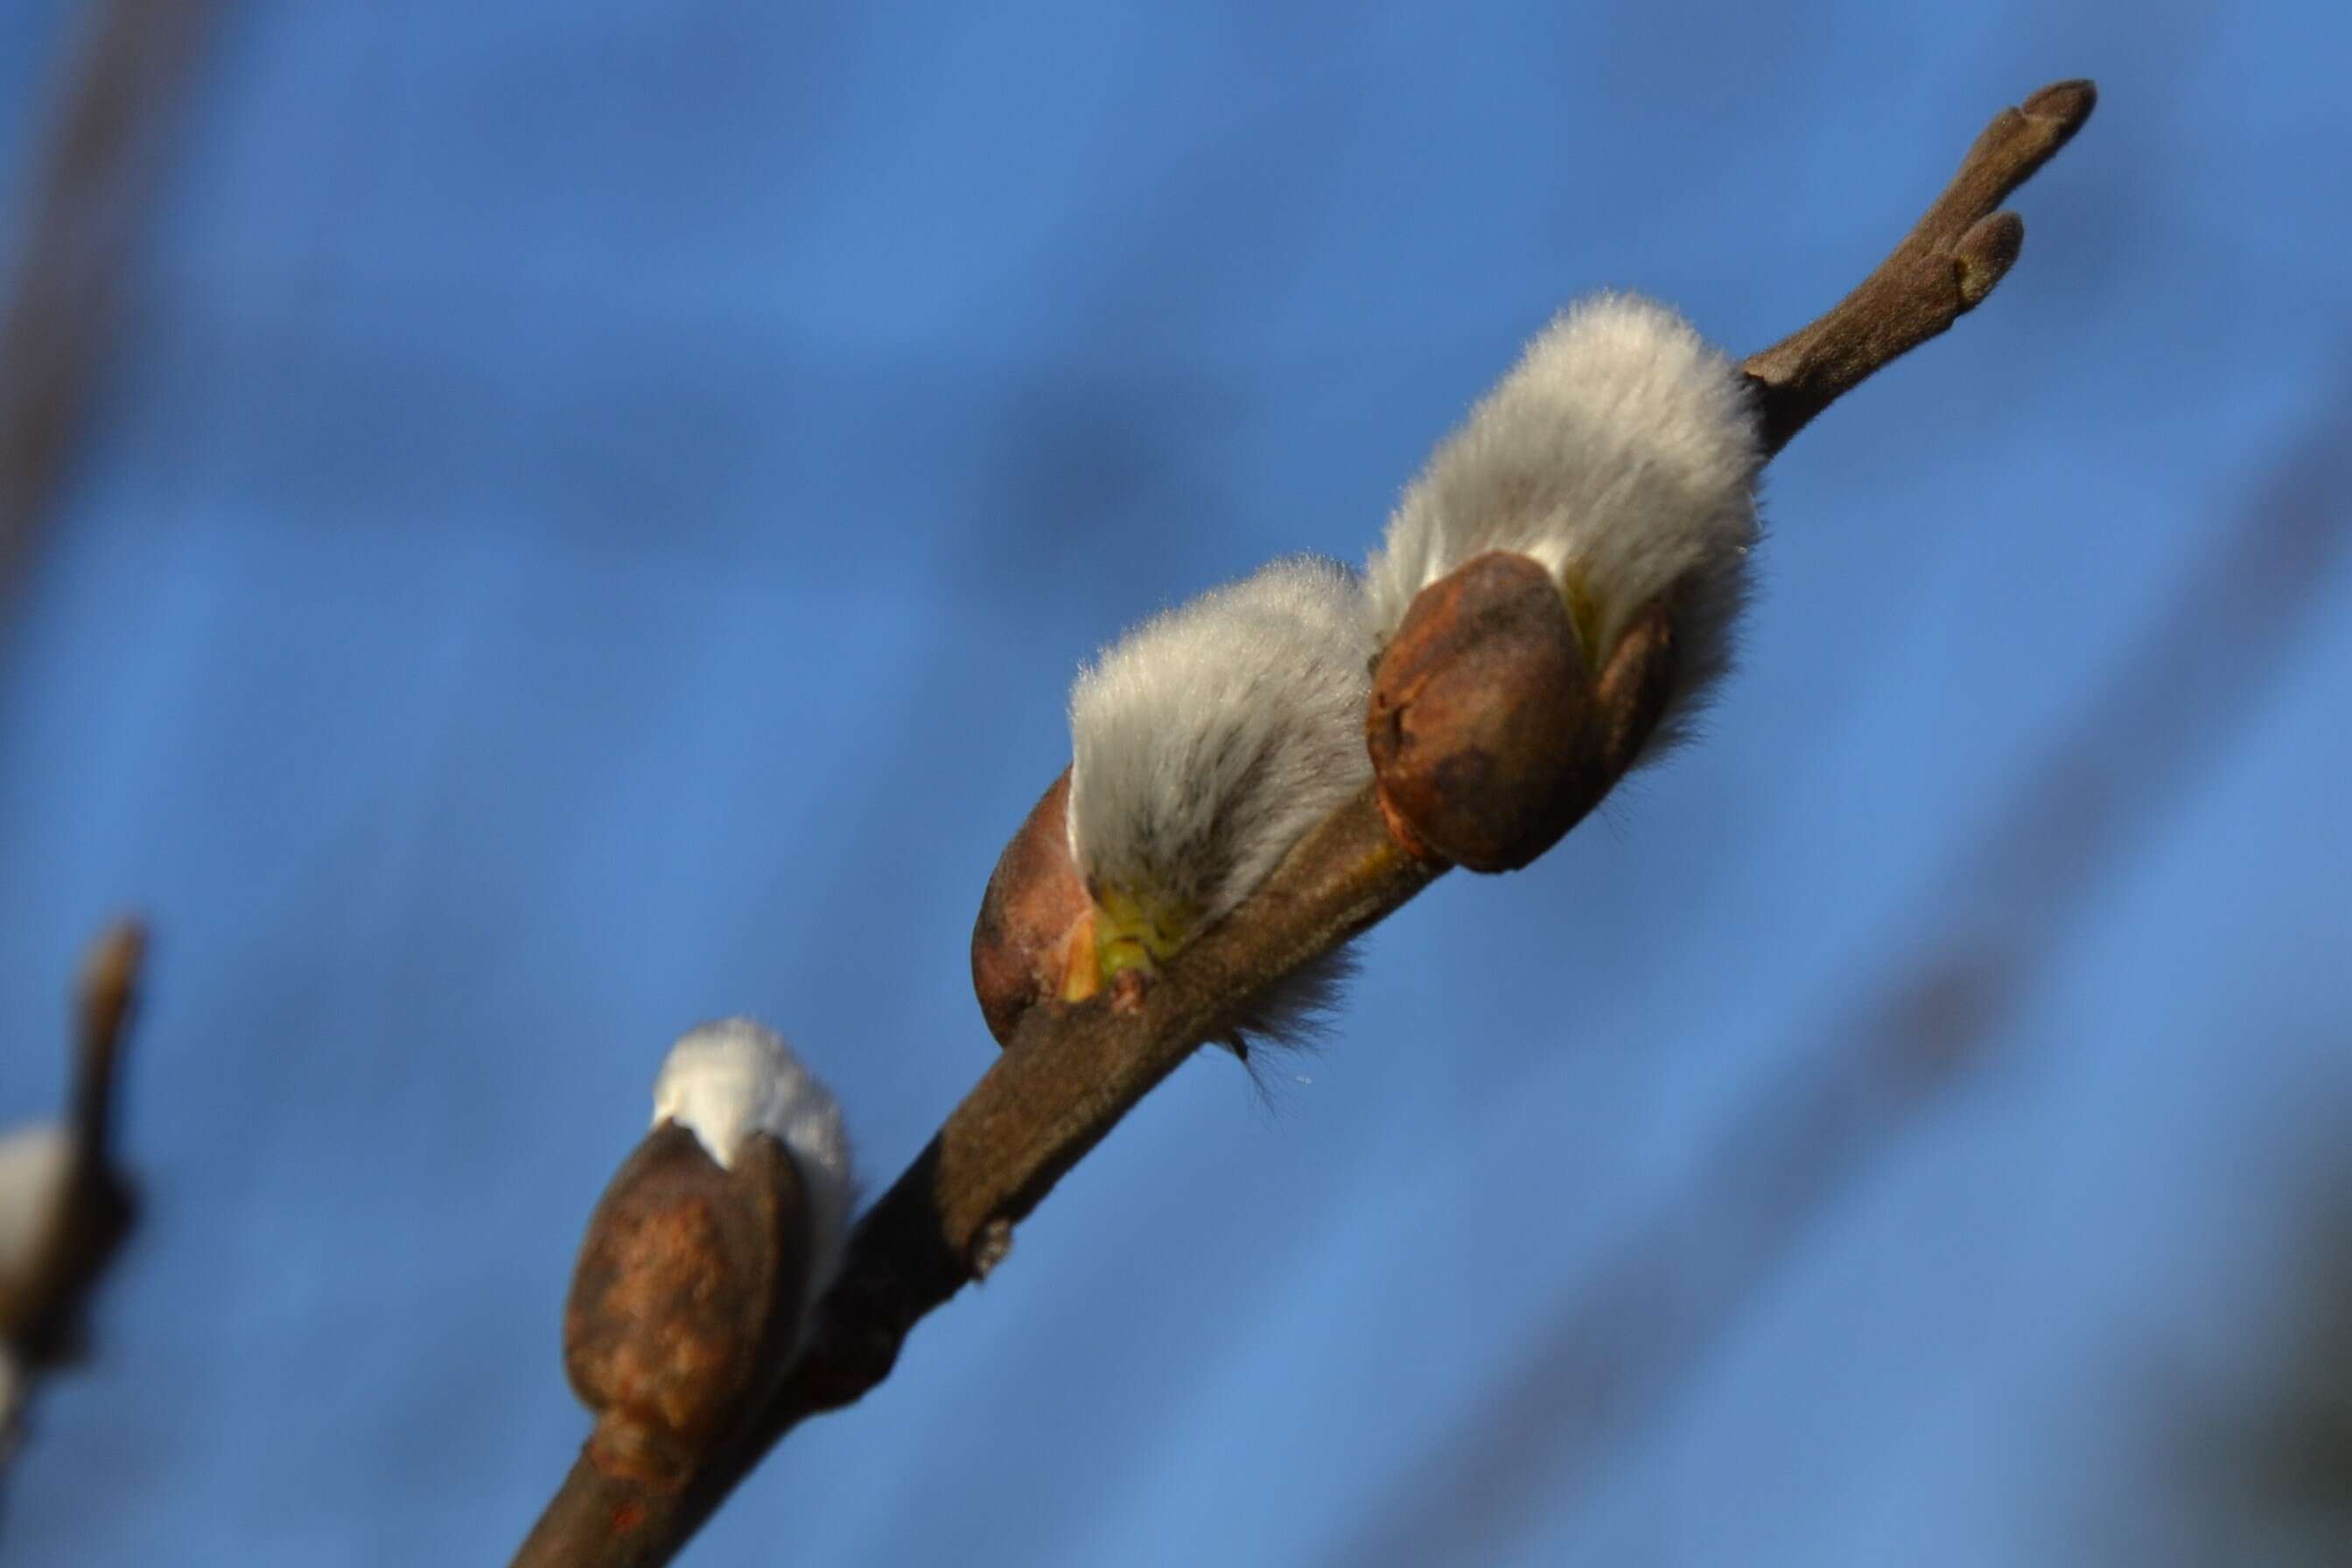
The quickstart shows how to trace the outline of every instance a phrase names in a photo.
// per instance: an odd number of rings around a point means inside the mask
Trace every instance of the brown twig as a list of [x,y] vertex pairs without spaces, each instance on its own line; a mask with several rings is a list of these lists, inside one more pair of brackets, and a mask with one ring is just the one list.
[[19,1279],[0,1282],[0,1343],[27,1370],[52,1363],[72,1353],[79,1318],[93,1287],[130,1229],[133,1210],[131,1188],[111,1156],[110,1121],[122,1045],[144,947],[143,931],[127,920],[101,933],[89,951],[78,987],[72,1042],[73,1069],[68,1102],[69,1163],[31,1260]]
[[1860,286],[1819,320],[1744,362],[1743,369],[1759,391],[1766,449],[1776,454],[1815,416],[1880,368],[1943,331],[1986,299],[2017,258],[2023,240],[2022,220],[1998,205],[2069,142],[2090,116],[2097,96],[2090,80],[2050,84],[1996,117],[1968,152],[1958,174],[1901,243]]
[[[926,1149],[858,1224],[840,1278],[824,1301],[811,1342],[766,1408],[679,1485],[659,1486],[606,1471],[585,1451],[514,1560],[528,1568],[641,1568],[667,1562],[773,1444],[806,1416],[854,1402],[887,1376],[912,1325],[985,1270],[1009,1234],[1064,1174],[1202,1041],[1218,1037],[1256,992],[1396,910],[1439,873],[1399,847],[1368,789],[1308,835],[1252,900],[1182,952],[1147,990],[1029,1010],[1005,1050]],[[1983,216],[2059,147],[2090,111],[2088,83],[2050,87],[1995,121],[1909,239],[1862,286],[1819,322],[1746,363],[1761,397],[1767,450],[1777,453],[1807,420],[1883,364],[1943,330],[1987,294],[2014,258],[2021,229],[2012,216]]]

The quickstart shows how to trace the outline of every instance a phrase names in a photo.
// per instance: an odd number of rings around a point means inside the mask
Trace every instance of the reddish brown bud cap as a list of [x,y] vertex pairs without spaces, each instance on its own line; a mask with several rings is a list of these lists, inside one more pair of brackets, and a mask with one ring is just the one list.
[[572,1385],[598,1418],[590,1455],[607,1472],[658,1482],[683,1478],[782,1373],[795,1346],[810,1262],[811,1233],[797,1168],[780,1144],[763,1133],[745,1138],[730,1170],[715,1163],[692,1131],[667,1122],[651,1132],[617,1173],[595,1210],[577,1262],[564,1322],[565,1363]]
[[1001,1046],[1008,1043],[1022,1016],[1039,1000],[1061,994],[1075,934],[1090,931],[1093,905],[1071,856],[1066,825],[1070,774],[1066,768],[1043,796],[1003,853],[988,884],[973,933],[971,950],[972,982],[986,1024]]
[[1645,742],[1672,689],[1672,627],[1660,605],[1636,618],[1597,685],[1591,677],[1561,588],[1542,566],[1526,556],[1496,551],[1480,555],[1420,594],[1380,658],[1367,715],[1367,736],[1381,810],[1400,842],[1413,854],[1485,872],[1517,869],[1542,854],[1600,802]]

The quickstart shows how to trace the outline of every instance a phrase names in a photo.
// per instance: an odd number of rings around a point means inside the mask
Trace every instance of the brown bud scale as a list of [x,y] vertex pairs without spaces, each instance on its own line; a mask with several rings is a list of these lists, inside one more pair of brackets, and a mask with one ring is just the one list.
[[1009,1041],[1022,1016],[1039,1000],[1068,994],[1074,983],[1082,993],[1096,984],[1092,927],[1094,906],[1069,851],[1066,822],[1070,776],[1066,768],[1044,795],[1004,849],[988,884],[973,933],[971,950],[972,984],[987,1026],[1001,1046]]
[[1560,586],[1539,563],[1515,553],[1491,551],[1472,560],[1418,595],[1376,666],[1366,731],[1381,808],[1401,845],[1418,857],[1486,873],[1517,869],[1537,858],[1596,805],[1637,754],[1673,691],[1672,625],[1663,603],[1639,615],[1595,683]]
[[599,1417],[590,1453],[609,1472],[660,1482],[689,1474],[695,1458],[722,1437],[783,1368],[797,1330],[809,1259],[809,1223],[796,1168],[780,1145],[762,1133],[745,1139],[731,1170],[713,1162],[693,1132],[667,1122],[649,1134],[620,1169],[597,1207],[577,1261],[564,1329],[566,1371],[575,1391]]

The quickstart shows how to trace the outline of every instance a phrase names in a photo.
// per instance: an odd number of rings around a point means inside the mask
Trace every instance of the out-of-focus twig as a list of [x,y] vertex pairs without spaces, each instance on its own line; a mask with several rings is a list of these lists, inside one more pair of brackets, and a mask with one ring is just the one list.
[[55,114],[31,181],[29,207],[16,228],[22,237],[8,267],[8,297],[0,310],[0,602],[5,602],[59,474],[105,354],[124,259],[145,211],[202,33],[218,0],[105,0],[86,16],[80,47],[62,77]]
[[[1538,1500],[1555,1509],[1670,1405],[1708,1351],[1779,1274],[1829,1211],[1986,1053],[2065,940],[2066,927],[2209,763],[2229,754],[2234,731],[2273,683],[2352,551],[2352,382],[2347,384],[2181,579],[2177,595],[2149,618],[2121,660],[2028,763],[1985,831],[1951,858],[1909,928],[1924,934],[1913,966],[1861,995],[1821,1031],[1827,1046],[1801,1060],[1722,1132],[1681,1195],[1634,1224],[1563,1296],[1549,1332],[1381,1495],[1399,1504],[1374,1511],[1329,1559],[1355,1568],[1492,1557]],[[1717,1244],[1694,1272],[1687,1238],[1697,1232]],[[1968,910],[1998,912],[1998,937],[1966,922]]]
[[[1177,956],[1140,997],[1107,995],[1074,1005],[1033,1007],[1000,1058],[902,1177],[869,1210],[852,1237],[841,1277],[820,1306],[810,1343],[762,1411],[682,1482],[654,1485],[604,1468],[584,1450],[514,1560],[525,1568],[641,1568],[667,1562],[776,1442],[808,1415],[856,1401],[888,1373],[911,1327],[985,1270],[1016,1225],[1117,1121],[1203,1040],[1219,1037],[1268,985],[1367,928],[1415,895],[1438,871],[1399,847],[1368,788],[1311,832],[1250,900]],[[1971,215],[1958,260],[1927,266],[1913,259],[1911,241],[1824,320],[1746,364],[1765,414],[1764,447],[1776,453],[1813,413],[1982,300],[2014,258],[2022,229],[2011,216],[1987,228]],[[2084,121],[2094,99],[2087,82],[2048,88],[1995,120],[1920,226],[1920,245],[1950,251],[1944,230],[2016,187]],[[2028,151],[2015,126],[2031,119]]]
[[[2146,1342],[2123,1352],[2119,1373],[2148,1405],[2138,1444],[2153,1479],[2183,1503],[2201,1539],[2215,1542],[2214,1561],[2336,1563],[2352,1561],[2352,1151],[2339,1135],[2340,1121],[2301,1130],[2321,1146],[2291,1163],[2300,1167],[2272,1200],[2289,1219],[2278,1244],[2292,1289],[2247,1313],[2249,1362],[2232,1363],[2221,1377],[2183,1366]],[[2328,1042],[2336,1059],[2347,1059],[2340,1025]]]
[[[94,942],[84,963],[74,1009],[68,1100],[62,1125],[11,1134],[33,1158],[20,1162],[11,1173],[36,1185],[34,1193],[15,1194],[26,1229],[20,1267],[0,1276],[0,1354],[10,1363],[12,1402],[20,1409],[31,1374],[75,1353],[83,1309],[95,1284],[129,1232],[134,1213],[132,1189],[113,1155],[111,1126],[122,1048],[145,945],[142,926],[127,920],[109,929]],[[18,1410],[0,1410],[0,1431],[5,1429]]]

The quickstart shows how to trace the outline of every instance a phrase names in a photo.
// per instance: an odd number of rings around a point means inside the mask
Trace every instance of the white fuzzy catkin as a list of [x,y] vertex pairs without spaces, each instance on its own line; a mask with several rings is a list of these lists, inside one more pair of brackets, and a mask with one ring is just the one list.
[[[1157,906],[1190,910],[1195,930],[1213,924],[1252,894],[1303,835],[1365,784],[1371,772],[1363,737],[1372,643],[1360,578],[1339,562],[1306,555],[1286,558],[1144,623],[1105,649],[1075,682],[1070,702],[1073,755],[1067,827],[1074,861],[1094,894],[1116,888]],[[1246,1037],[1293,1044],[1310,1035],[1334,1004],[1354,963],[1344,947],[1310,962],[1255,996],[1230,1042],[1241,1053]]]
[[1534,339],[1515,368],[1475,405],[1406,490],[1366,572],[1375,638],[1385,643],[1422,589],[1491,549],[1525,553],[1580,590],[1596,612],[1597,660],[1614,646],[1631,616],[1672,584],[1684,584],[1675,619],[1680,675],[1661,731],[1664,739],[1731,661],[1731,627],[1746,598],[1748,553],[1759,535],[1755,489],[1762,460],[1755,414],[1737,366],[1669,308],[1633,295],[1600,294],[1573,304]]
[[782,1037],[751,1018],[735,1017],[700,1026],[681,1037],[669,1050],[655,1083],[653,1125],[672,1120],[693,1133],[714,1160],[730,1169],[746,1137],[764,1131],[781,1143],[795,1163],[813,1224],[809,1299],[829,1285],[838,1263],[854,1189],[849,1146],[842,1113],[832,1093],[798,1060]]
[[73,1162],[74,1140],[64,1125],[52,1123],[19,1127],[0,1137],[0,1285],[16,1282],[27,1272],[61,1206]]
[[1299,838],[1370,778],[1363,732],[1371,647],[1359,577],[1339,562],[1295,555],[1152,618],[1108,647],[1078,676],[1069,701],[1073,747],[1068,826],[1073,858],[1092,891],[1112,889],[1193,910],[1202,928],[1223,917],[1256,889]]

